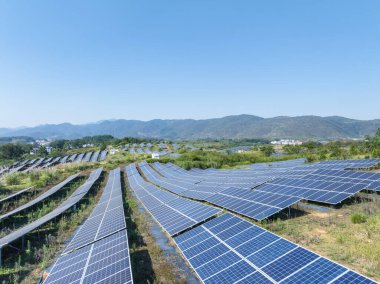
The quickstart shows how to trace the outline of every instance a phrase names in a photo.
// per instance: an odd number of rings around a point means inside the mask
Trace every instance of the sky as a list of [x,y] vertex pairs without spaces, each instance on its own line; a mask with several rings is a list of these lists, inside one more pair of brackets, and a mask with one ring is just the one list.
[[0,0],[0,127],[15,127],[68,122],[79,124],[109,119],[173,119],[190,118],[201,119],[240,114],[251,114],[265,117],[311,115],[329,116],[336,115],[359,119],[380,119],[380,0],[286,0],[191,0],[187,1],[169,0],[53,0]]

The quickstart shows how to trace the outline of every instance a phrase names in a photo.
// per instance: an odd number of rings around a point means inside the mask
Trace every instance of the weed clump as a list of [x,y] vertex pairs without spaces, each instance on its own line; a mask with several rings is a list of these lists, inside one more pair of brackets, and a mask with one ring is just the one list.
[[354,213],[351,215],[351,219],[352,223],[357,224],[365,223],[367,220],[367,216],[365,214],[361,213]]

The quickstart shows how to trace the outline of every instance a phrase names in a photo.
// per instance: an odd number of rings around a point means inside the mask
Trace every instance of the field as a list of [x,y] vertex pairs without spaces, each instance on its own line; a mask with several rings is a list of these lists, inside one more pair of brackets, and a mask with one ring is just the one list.
[[[3,214],[26,203],[40,195],[72,174],[81,172],[81,178],[64,189],[62,193],[55,195],[21,215],[16,215],[2,224],[0,238],[48,214],[56,208],[73,193],[76,188],[82,184],[92,170],[102,166],[106,174],[89,195],[80,202],[76,210],[66,212],[54,222],[49,222],[31,234],[25,243],[25,250],[21,250],[19,254],[10,254],[9,248],[3,249],[3,258],[0,279],[8,283],[34,283],[56,259],[57,255],[65,246],[65,242],[73,233],[79,224],[83,224],[97,204],[105,187],[109,171],[119,167],[123,169],[128,165],[145,161],[149,163],[157,162],[147,154],[133,154],[123,149],[124,145],[111,145],[108,150],[117,149],[106,161],[94,163],[68,163],[48,169],[39,169],[29,172],[2,175],[0,198],[28,187],[35,187],[27,194],[23,194],[1,207],[0,213]],[[297,244],[380,282],[380,199],[377,194],[359,193],[356,198],[337,206],[329,206],[316,209],[313,202],[309,204],[302,202],[292,207],[290,215],[278,214],[259,222],[241,215],[246,220]],[[130,172],[128,168],[122,176],[123,201],[129,241],[129,251],[135,283],[187,283],[188,272],[180,263],[187,263],[164,224],[159,224],[166,235],[164,243],[152,230],[159,228],[153,217],[158,218],[148,210],[142,208],[135,186],[130,187]],[[220,169],[219,174],[224,175],[247,172],[252,164],[269,163],[268,171],[272,173],[271,163],[285,162],[284,167],[292,167],[293,159],[302,158],[313,160],[322,158],[319,154],[327,151],[327,157],[331,159],[350,150],[347,145],[341,144],[340,152],[330,146],[303,147],[299,149],[254,145],[250,148],[238,153],[225,148],[232,146],[239,146],[239,143],[221,142],[218,147],[216,142],[200,142],[195,149],[167,147],[171,153],[179,153],[178,157],[165,156],[160,159],[161,165],[172,163],[185,169]],[[138,172],[147,184],[155,184],[154,174],[158,174],[158,179],[162,178],[161,168],[152,167],[150,175],[143,167],[145,162],[140,165]],[[352,157],[362,157],[372,154],[352,151]],[[155,190],[169,192],[164,183]],[[216,204],[224,212],[232,212],[222,206]],[[212,202],[203,203],[206,207],[216,205]],[[283,154],[272,156],[273,152]],[[69,153],[82,152],[74,150]],[[160,150],[156,145],[153,149]],[[292,152],[287,155],[284,151]],[[235,178],[231,182],[239,180]]]

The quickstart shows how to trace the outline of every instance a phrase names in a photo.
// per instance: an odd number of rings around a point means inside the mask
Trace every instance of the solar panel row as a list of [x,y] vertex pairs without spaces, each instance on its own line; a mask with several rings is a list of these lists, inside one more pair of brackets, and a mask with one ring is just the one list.
[[120,169],[118,168],[110,172],[109,178],[102,195],[98,203],[88,218],[76,233],[64,251],[66,253],[88,244],[109,235],[126,228],[124,213],[120,176]]
[[97,162],[100,154],[100,150],[99,150],[95,152],[94,152],[93,156],[91,158],[91,162]]
[[66,179],[57,185],[51,188],[45,192],[40,195],[36,198],[25,204],[5,214],[0,216],[0,221],[20,213],[27,209],[28,209],[35,205],[40,203],[53,195],[62,189],[77,178],[79,175],[79,173],[71,176]]
[[110,172],[109,178],[99,201],[86,221],[77,231],[63,253],[52,267],[44,284],[73,283],[113,283],[117,284],[126,283],[133,283],[128,242],[122,196],[120,169],[118,168]]
[[[82,162],[94,162],[98,161],[99,155],[101,155],[100,161],[104,161],[108,153],[107,151],[98,151],[93,154],[93,152],[74,154],[69,156],[52,158],[43,158],[39,159],[27,160],[23,162],[18,162],[13,164],[11,168],[4,170],[4,172],[14,173],[19,171],[28,172],[36,168],[47,168],[55,165],[58,163],[77,162],[77,163]],[[0,169],[0,174],[2,173]]]
[[[21,195],[24,193],[29,191],[35,187],[28,187],[30,188],[23,189],[15,192],[1,199],[0,200],[0,204],[4,203],[6,201],[12,200],[11,199]],[[1,217],[0,215],[0,219],[1,221]]]
[[[295,204],[291,202],[296,199],[320,202],[334,205],[342,202],[348,198],[364,189],[379,191],[380,174],[367,172],[358,172],[346,170],[323,170],[319,169],[303,170],[296,170],[290,167],[286,172],[272,172],[265,180],[265,176],[259,176],[263,179],[258,178],[256,186],[252,186],[254,182],[248,183],[241,182],[234,186],[226,182],[218,184],[215,179],[211,181],[207,179],[198,183],[192,187],[180,180],[182,175],[182,179],[188,181],[190,178],[175,166],[155,163],[154,166],[163,175],[167,176],[168,180],[160,176],[151,175],[146,169],[146,175],[155,183],[181,195],[210,202],[216,205],[224,207],[232,210],[237,206],[242,206],[241,202],[234,202],[227,199],[221,194],[225,189],[227,185],[236,188],[241,188],[243,193],[243,188],[253,188],[250,194],[246,193],[250,201],[255,202],[254,198],[266,193],[278,195],[278,197],[289,198],[289,205]],[[198,178],[206,177],[205,171],[193,171],[192,180],[198,173]],[[269,213],[257,216],[270,216],[272,210],[262,210]],[[256,219],[257,211],[249,216]],[[255,173],[246,170],[247,174],[255,175]],[[234,195],[229,197],[236,199],[240,196]],[[224,174],[229,171],[218,171]],[[216,183],[216,189],[211,186]],[[264,166],[256,166],[255,168],[261,168]],[[241,211],[234,211],[244,215]],[[277,175],[281,178],[272,178]],[[233,191],[238,194],[238,189]],[[207,172],[213,172],[216,170],[210,170]]]
[[71,194],[71,196],[62,203],[55,209],[49,213],[33,222],[19,229],[0,239],[0,249],[6,246],[36,229],[37,228],[59,216],[79,202],[88,192],[99,178],[102,172],[101,168],[92,172],[86,182]]
[[356,283],[371,284],[375,282],[325,258],[286,240],[261,228],[230,214],[225,214],[174,238],[176,243],[199,277],[205,284],[214,283],[309,283]]
[[143,205],[151,214],[166,232],[173,236],[199,223],[204,221],[220,212],[220,210],[214,208],[200,203],[179,197],[169,192],[164,191],[149,183],[143,180],[136,169],[135,165],[131,164],[127,168],[126,170],[130,187]]
[[84,158],[83,161],[84,162],[90,162],[91,157],[93,153],[94,152],[89,152],[87,153],[86,153]]
[[99,161],[104,161],[106,159],[108,152],[107,150],[103,150],[100,155]]
[[125,229],[116,233],[66,255],[61,255],[52,268],[47,278],[43,283],[56,284],[87,283],[85,284],[128,284],[133,283],[130,260],[127,233]]
[[[195,177],[192,182],[188,178],[185,182],[179,179],[182,171],[177,168],[176,170],[180,173],[178,178],[166,178],[160,175],[156,172],[146,163],[139,163],[140,168],[146,177],[156,184],[182,196],[188,197],[209,202],[210,203],[230,210],[235,212],[258,220],[262,220],[277,213],[290,206],[299,202],[302,198],[283,195],[282,194],[257,191],[254,192],[249,189],[251,185],[246,185],[243,187],[230,187],[229,185],[221,184],[215,185],[211,183],[205,185],[205,182],[199,182],[199,178]],[[263,181],[261,176],[257,181],[260,185]],[[170,176],[177,176],[173,171]],[[166,169],[165,173],[170,172],[170,169]],[[243,184],[237,183],[238,186]]]

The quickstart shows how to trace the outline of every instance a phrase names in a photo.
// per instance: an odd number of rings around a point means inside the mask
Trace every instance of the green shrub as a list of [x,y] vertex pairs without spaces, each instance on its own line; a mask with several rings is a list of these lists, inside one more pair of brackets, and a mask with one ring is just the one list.
[[367,216],[365,214],[361,213],[354,213],[351,215],[351,219],[352,223],[356,224],[365,223],[367,220]]
[[16,185],[20,184],[21,181],[18,174],[10,174],[6,176],[5,177],[5,181],[7,185]]

